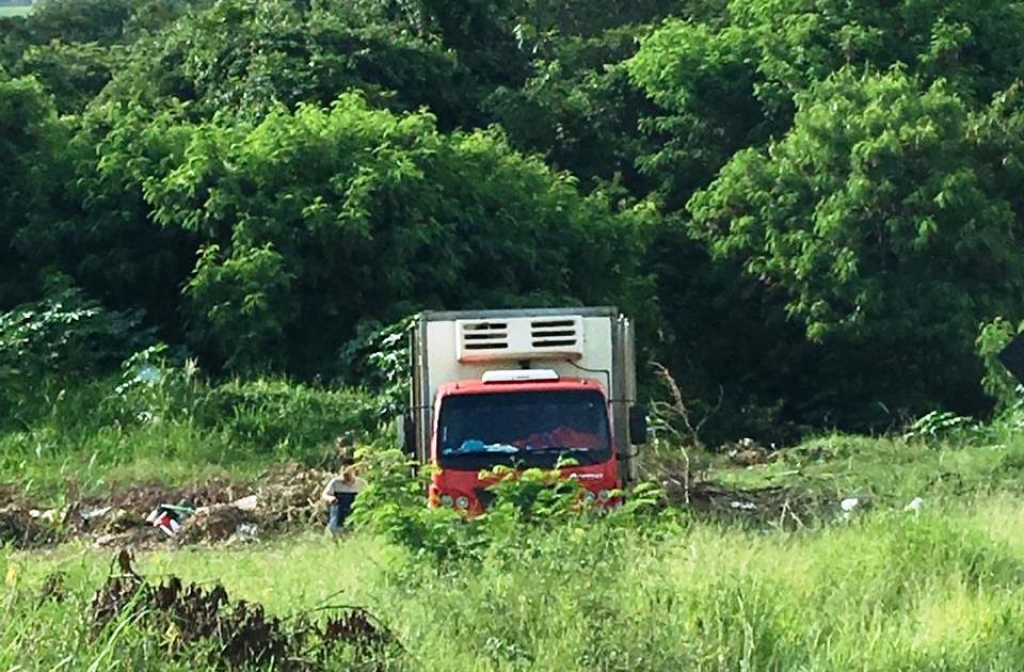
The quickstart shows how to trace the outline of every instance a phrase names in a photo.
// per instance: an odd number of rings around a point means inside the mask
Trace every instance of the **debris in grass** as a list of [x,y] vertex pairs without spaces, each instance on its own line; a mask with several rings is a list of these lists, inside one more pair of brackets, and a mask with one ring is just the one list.
[[133,569],[131,552],[122,550],[115,559],[119,572],[112,571],[106,582],[95,594],[92,601],[92,637],[98,637],[110,623],[123,618],[135,620],[151,632],[170,633],[162,640],[169,654],[193,660],[203,656],[207,665],[222,669],[246,669],[270,665],[276,670],[293,671],[349,668],[356,666],[382,669],[390,651],[401,648],[392,633],[362,607],[327,607],[317,611],[315,620],[307,613],[290,622],[268,614],[260,604],[243,601],[231,601],[223,585],[206,588],[194,583],[185,586],[179,577],[173,576],[154,586]]
[[54,525],[45,521],[39,516],[32,516],[31,509],[21,506],[17,502],[6,506],[0,510],[0,545],[9,543],[18,548],[28,548],[41,546],[57,542],[62,538],[60,530]]
[[216,479],[182,486],[171,486],[153,482],[130,486],[114,486],[106,496],[77,497],[77,493],[66,493],[70,506],[47,508],[25,500],[12,489],[0,491],[12,493],[0,510],[0,544],[10,544],[17,548],[35,548],[75,538],[89,540],[97,546],[124,545],[140,549],[170,542],[176,545],[197,543],[250,542],[264,535],[290,530],[318,526],[325,522],[325,511],[319,500],[322,484],[330,474],[296,464],[277,465],[261,476],[255,484],[238,484]]
[[918,515],[923,504],[923,499],[920,497],[914,497],[904,508],[904,512],[912,512]]
[[751,438],[744,438],[737,441],[728,451],[728,455],[733,463],[743,466],[752,466],[762,464],[768,461],[769,455],[769,451]]
[[[822,515],[820,504],[810,493],[793,488],[778,486],[769,486],[757,488],[742,488],[709,481],[698,481],[691,484],[685,493],[680,493],[678,488],[666,490],[666,504],[684,507],[699,516],[716,520],[743,522],[758,525],[766,524],[800,527],[809,519]],[[686,499],[679,498],[684,494]]]
[[217,542],[226,541],[231,538],[243,524],[255,524],[258,520],[253,512],[242,510],[229,504],[202,508],[197,510],[194,514],[185,520],[174,539],[175,544],[193,544],[203,542]]

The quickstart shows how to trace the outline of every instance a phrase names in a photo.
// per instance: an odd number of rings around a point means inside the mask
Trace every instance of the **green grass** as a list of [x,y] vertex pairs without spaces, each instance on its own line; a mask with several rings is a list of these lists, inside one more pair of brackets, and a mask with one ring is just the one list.
[[914,497],[968,497],[995,491],[1017,491],[1024,483],[1020,478],[1024,462],[1024,437],[1015,431],[993,428],[970,441],[910,441],[894,438],[876,438],[834,435],[812,439],[799,446],[785,450],[783,459],[765,464],[744,468],[729,467],[725,458],[716,458],[706,473],[711,480],[741,488],[757,488],[775,486],[798,488],[824,500],[835,501],[850,496],[858,496],[873,503],[894,506],[905,503]]
[[[685,513],[660,519],[567,521],[547,528],[496,527],[490,547],[441,562],[390,544],[366,530],[335,545],[314,531],[242,547],[168,549],[140,554],[136,569],[154,579],[171,574],[206,584],[221,581],[233,598],[262,603],[272,614],[288,617],[329,604],[364,605],[398,634],[404,652],[383,670],[1018,670],[1024,657],[1024,505],[1021,499],[1024,441],[1016,424],[1007,423],[920,440],[822,436],[786,451],[783,460],[747,468],[731,466],[726,456],[690,455],[694,475],[737,489],[779,487],[801,493],[816,507],[799,526],[717,524]],[[86,492],[154,478],[177,483],[215,476],[246,479],[285,457],[314,458],[330,448],[338,428],[361,426],[372,403],[354,392],[324,394],[268,381],[122,398],[112,395],[109,381],[52,398],[20,425],[0,434],[0,480],[36,497],[63,497],[69,480]],[[32,553],[0,548],[0,669],[129,670],[204,670],[196,660],[168,656],[164,632],[148,632],[131,624],[89,637],[90,596],[106,577],[112,554],[75,543]],[[650,473],[682,465],[679,448],[660,444],[645,451]],[[67,572],[69,593],[61,604],[39,600],[43,580],[52,571]],[[857,495],[864,503],[847,520],[837,514],[840,498]],[[920,512],[903,511],[914,496],[924,499]],[[190,410],[181,413],[176,399],[185,399]]]
[[[368,535],[358,535],[338,545],[312,534],[249,548],[161,552],[142,556],[137,569],[152,577],[171,572],[199,582],[223,581],[232,597],[260,601],[273,613],[286,616],[327,603],[363,604],[395,630],[407,652],[392,668],[432,670],[682,670],[1016,670],[1024,656],[1024,544],[1017,531],[1024,520],[1024,504],[1010,496],[991,496],[970,506],[936,505],[918,515],[879,508],[843,524],[796,532],[761,533],[694,523],[660,539],[597,527],[590,531],[556,530],[534,538],[478,567],[454,565],[441,573]],[[0,666],[46,669],[63,661],[66,669],[86,669],[101,656],[110,637],[90,643],[84,633],[89,592],[104,578],[110,554],[71,546],[48,554],[2,553],[0,567],[9,578],[0,617]],[[166,658],[154,633],[124,631],[101,669],[183,669],[182,664]],[[39,604],[37,594],[44,576],[57,568],[69,573],[72,596],[62,604]]]
[[33,8],[29,5],[22,6],[0,6],[0,18],[29,15]]
[[155,480],[173,484],[214,478],[248,480],[274,463],[293,459],[311,465],[329,461],[335,450],[334,438],[347,432],[364,433],[376,422],[372,398],[357,390],[316,390],[279,380],[264,380],[242,383],[231,381],[214,388],[199,382],[168,379],[175,384],[153,390],[138,388],[117,394],[118,378],[98,380],[67,391],[57,387],[38,394],[34,403],[16,407],[7,419],[0,405],[0,421],[6,421],[6,431],[0,430],[0,485],[13,485],[17,491],[42,505],[58,504],[69,487],[83,494],[101,494],[120,484]]

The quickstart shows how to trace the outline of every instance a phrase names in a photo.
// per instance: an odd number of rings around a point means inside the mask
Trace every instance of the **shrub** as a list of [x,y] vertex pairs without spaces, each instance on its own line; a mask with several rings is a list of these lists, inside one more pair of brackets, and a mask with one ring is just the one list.
[[105,372],[126,356],[150,340],[150,333],[140,328],[141,314],[112,311],[106,309],[74,287],[61,287],[52,290],[45,298],[34,303],[24,304],[8,312],[0,313],[0,415],[19,416],[24,422],[29,420],[33,409],[45,407],[41,402],[47,397],[54,397],[70,383]]
[[196,420],[200,426],[225,432],[229,441],[241,443],[259,453],[277,452],[306,460],[322,458],[323,448],[339,436],[360,437],[376,429],[375,399],[361,390],[317,388],[280,379],[259,379],[248,382],[233,380],[211,389],[196,409]]

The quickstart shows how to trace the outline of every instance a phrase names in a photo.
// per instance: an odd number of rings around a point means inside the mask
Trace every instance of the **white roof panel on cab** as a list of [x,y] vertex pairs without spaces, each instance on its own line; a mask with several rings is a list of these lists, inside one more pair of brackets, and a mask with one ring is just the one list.
[[484,372],[481,379],[483,383],[496,383],[517,382],[540,381],[554,381],[559,380],[559,376],[557,372],[551,369],[508,369],[506,370],[489,370]]

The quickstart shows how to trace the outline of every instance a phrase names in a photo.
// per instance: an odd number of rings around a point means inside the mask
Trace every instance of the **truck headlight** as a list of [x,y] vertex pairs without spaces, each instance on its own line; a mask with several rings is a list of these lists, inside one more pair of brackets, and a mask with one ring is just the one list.
[[610,496],[609,490],[603,489],[598,492],[597,498],[601,503],[609,501]]
[[453,499],[450,495],[446,494],[442,494],[440,498],[440,502],[442,506],[447,507],[451,507],[453,504]]
[[455,499],[455,503],[458,508],[463,509],[468,509],[469,503],[469,499],[465,496],[460,496]]
[[594,501],[595,500],[595,496],[593,492],[587,490],[584,495],[584,501],[588,503],[590,503]]

